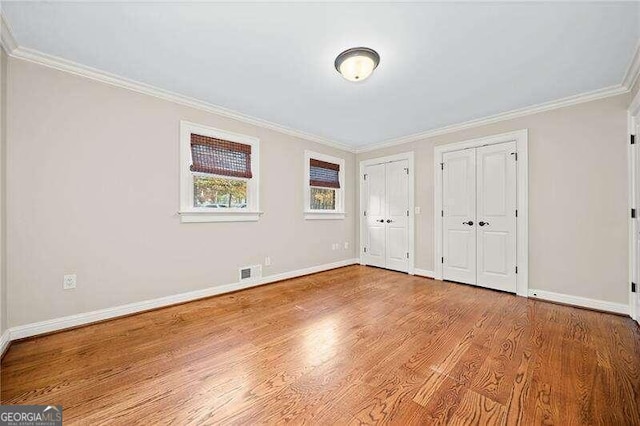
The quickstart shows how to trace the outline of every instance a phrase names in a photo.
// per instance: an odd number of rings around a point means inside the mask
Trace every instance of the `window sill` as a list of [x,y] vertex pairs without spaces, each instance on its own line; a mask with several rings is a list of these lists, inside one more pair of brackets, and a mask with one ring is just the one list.
[[212,212],[206,211],[180,211],[179,213],[182,223],[195,223],[218,222],[245,222],[258,221],[263,212],[255,211]]
[[305,220],[341,220],[345,219],[345,213],[339,212],[319,212],[305,211],[304,216]]

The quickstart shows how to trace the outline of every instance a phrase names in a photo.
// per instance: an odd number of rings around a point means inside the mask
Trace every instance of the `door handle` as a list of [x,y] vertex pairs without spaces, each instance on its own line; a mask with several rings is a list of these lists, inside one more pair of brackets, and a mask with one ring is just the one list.
[[467,222],[463,222],[464,226],[465,225],[473,226],[474,222],[473,221],[469,221]]
[[375,221],[382,223],[384,222],[384,219],[380,219]]
[[387,219],[386,221],[387,223],[391,223],[394,221],[390,219]]
[[483,226],[487,225],[488,227],[489,223],[489,222],[480,221],[478,224],[479,226]]

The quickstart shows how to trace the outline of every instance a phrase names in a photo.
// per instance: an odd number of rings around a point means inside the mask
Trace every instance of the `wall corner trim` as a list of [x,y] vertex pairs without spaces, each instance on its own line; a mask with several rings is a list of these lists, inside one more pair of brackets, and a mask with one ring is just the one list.
[[334,269],[359,263],[359,259],[354,258],[268,276],[249,282],[238,282],[154,299],[78,314],[12,327],[5,331],[0,340],[0,349],[4,348],[1,344],[6,341],[5,345],[12,341],[16,340],[90,324],[146,311],[201,299],[289,279]]
[[11,342],[11,334],[9,329],[7,329],[0,336],[0,359],[2,358],[8,349],[9,346]]
[[0,44],[7,54],[11,55],[14,50],[18,47],[18,45],[11,29],[3,13],[0,10]]
[[616,303],[600,300],[581,297],[546,291],[545,290],[529,289],[529,297],[547,301],[570,305],[603,311],[626,315],[629,315],[629,304]]
[[631,90],[636,82],[640,76],[640,39],[639,39],[636,46],[634,53],[627,68],[622,82],[622,86],[626,88],[627,90]]

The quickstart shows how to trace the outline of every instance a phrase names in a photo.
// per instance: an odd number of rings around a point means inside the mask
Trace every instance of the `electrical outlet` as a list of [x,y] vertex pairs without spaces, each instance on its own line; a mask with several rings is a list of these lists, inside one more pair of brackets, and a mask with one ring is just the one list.
[[77,275],[75,274],[67,274],[69,275],[64,275],[63,282],[63,289],[72,289],[76,288]]
[[349,242],[344,242],[344,249],[348,249],[349,247]]
[[269,256],[267,256],[266,258],[265,256],[264,265],[267,266],[271,266],[271,260]]
[[414,213],[417,215],[421,214],[421,208],[419,207],[415,207],[414,209]]
[[334,250],[334,251],[338,249],[339,245],[337,243],[333,243],[332,246],[332,250]]

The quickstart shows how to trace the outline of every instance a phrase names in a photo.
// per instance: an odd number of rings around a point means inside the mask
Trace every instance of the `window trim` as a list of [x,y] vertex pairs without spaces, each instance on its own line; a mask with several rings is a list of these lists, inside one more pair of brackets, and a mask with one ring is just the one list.
[[[230,132],[219,129],[181,120],[180,125],[180,207],[179,214],[183,223],[253,221],[257,221],[262,213],[259,208],[259,179],[260,175],[259,171],[260,161],[259,139],[254,137]],[[202,174],[190,171],[191,159],[191,133],[234,142],[251,145],[251,165],[252,179],[247,179],[247,209],[226,209],[222,211],[214,211],[210,208],[200,207],[194,207],[193,180],[194,174]],[[228,180],[229,176],[220,176],[220,177]]]
[[[345,169],[345,159],[307,150],[305,150],[304,163],[304,177],[303,186],[304,190],[303,203],[303,211],[305,220],[332,220],[345,218],[345,192],[346,188]],[[332,189],[336,191],[336,210],[314,210],[310,208],[310,159],[314,159],[340,165],[339,176],[340,188],[324,188],[327,189]]]

